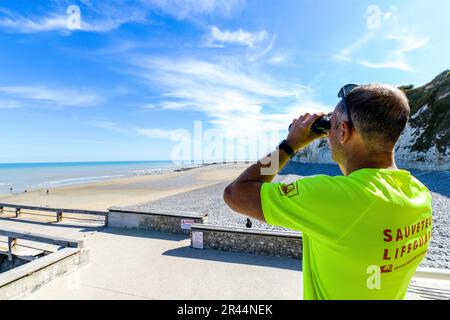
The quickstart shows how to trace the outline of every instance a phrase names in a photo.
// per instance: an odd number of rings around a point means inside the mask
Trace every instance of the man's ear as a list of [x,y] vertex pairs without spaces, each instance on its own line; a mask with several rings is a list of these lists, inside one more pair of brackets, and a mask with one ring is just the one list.
[[352,133],[351,129],[348,122],[346,121],[342,121],[339,126],[340,127],[339,134],[339,142],[342,144],[346,143],[350,138]]

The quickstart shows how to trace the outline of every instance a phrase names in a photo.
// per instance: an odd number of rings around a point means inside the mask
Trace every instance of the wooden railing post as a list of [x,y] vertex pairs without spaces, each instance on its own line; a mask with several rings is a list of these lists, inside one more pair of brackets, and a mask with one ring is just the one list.
[[58,211],[56,214],[56,218],[57,222],[61,222],[63,217],[63,213],[62,211]]
[[109,210],[108,210],[105,216],[105,227],[108,227],[109,221]]
[[17,242],[16,238],[8,237],[8,260],[11,261],[13,260],[13,256],[12,251]]

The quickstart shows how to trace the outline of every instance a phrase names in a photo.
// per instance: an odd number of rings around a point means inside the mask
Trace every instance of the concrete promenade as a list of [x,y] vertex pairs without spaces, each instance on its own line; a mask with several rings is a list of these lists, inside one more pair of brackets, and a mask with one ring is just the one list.
[[216,251],[191,249],[189,237],[155,232],[147,232],[95,227],[84,228],[60,223],[51,225],[42,223],[26,222],[20,219],[0,219],[0,228],[11,228],[80,239],[84,239],[85,247],[89,248],[89,263],[67,276],[55,279],[33,293],[22,298],[27,299],[224,299],[228,300],[251,299],[301,299],[301,261],[288,258],[280,258]]

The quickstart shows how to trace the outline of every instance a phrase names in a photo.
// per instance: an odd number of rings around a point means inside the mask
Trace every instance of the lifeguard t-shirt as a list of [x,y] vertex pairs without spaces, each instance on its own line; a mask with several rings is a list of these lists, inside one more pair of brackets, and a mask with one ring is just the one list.
[[261,188],[261,201],[264,217],[268,224],[290,228],[303,233],[303,256],[302,263],[304,299],[404,299],[410,281],[422,259],[425,257],[432,232],[432,219],[431,196],[429,190],[406,170],[371,169],[362,169],[345,176],[334,177],[323,175],[306,177],[291,184],[275,183],[264,183]]

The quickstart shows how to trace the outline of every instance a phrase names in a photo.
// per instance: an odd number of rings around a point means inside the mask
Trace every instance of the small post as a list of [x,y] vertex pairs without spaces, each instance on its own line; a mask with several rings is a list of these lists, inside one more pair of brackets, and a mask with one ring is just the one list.
[[109,219],[109,209],[106,213],[105,218],[105,227],[108,227]]
[[15,216],[18,217],[19,217],[20,213],[21,208],[20,210],[20,208],[16,208],[15,211]]
[[3,214],[3,208],[4,207],[0,206],[0,214]]
[[61,211],[57,211],[56,216],[56,218],[57,222],[61,222],[63,217],[63,212]]
[[8,260],[11,261],[13,260],[13,257],[12,250],[15,246],[17,241],[16,238],[8,237]]

